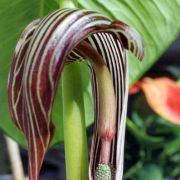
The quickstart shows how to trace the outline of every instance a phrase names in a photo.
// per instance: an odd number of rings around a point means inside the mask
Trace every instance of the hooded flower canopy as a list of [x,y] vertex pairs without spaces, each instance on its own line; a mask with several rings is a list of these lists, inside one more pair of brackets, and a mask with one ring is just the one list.
[[[144,52],[143,45],[140,37],[137,32],[122,22],[118,21],[113,22],[106,17],[96,12],[86,10],[72,9],[62,9],[54,12],[42,19],[35,20],[25,28],[16,46],[9,76],[8,87],[8,91],[9,107],[12,119],[17,126],[25,135],[27,139],[29,152],[29,175],[30,179],[37,180],[44,156],[53,137],[54,131],[54,126],[51,120],[51,115],[52,107],[61,73],[66,62],[86,57],[86,51],[82,56],[83,47],[77,45],[84,41],[87,43],[103,58],[104,62],[107,66],[112,77],[116,101],[116,133],[112,141],[111,148],[110,163],[115,170],[115,179],[118,180],[122,179],[123,165],[123,159],[124,137],[127,102],[127,87],[128,83],[127,78],[127,65],[125,49],[129,50],[142,61]],[[99,156],[101,145],[101,139],[98,133],[99,103],[98,85],[95,72],[91,65],[93,79],[92,83],[95,109],[95,127],[93,140],[91,148],[89,175],[89,179],[95,179],[95,170],[100,161]]]

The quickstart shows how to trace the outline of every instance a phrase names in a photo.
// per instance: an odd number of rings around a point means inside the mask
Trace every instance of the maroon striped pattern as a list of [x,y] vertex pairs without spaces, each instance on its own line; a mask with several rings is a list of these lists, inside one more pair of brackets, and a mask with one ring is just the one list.
[[[17,44],[14,54],[8,81],[8,95],[9,107],[12,119],[19,129],[23,131],[27,139],[29,152],[29,176],[30,180],[37,180],[44,156],[53,137],[54,131],[54,126],[51,120],[51,114],[53,102],[55,97],[58,83],[64,65],[68,58],[71,59],[82,56],[72,51],[81,40],[86,39],[91,45],[103,58],[108,67],[113,79],[113,82],[116,95],[117,115],[117,128],[118,132],[113,141],[111,157],[111,162],[116,169],[116,179],[121,179],[122,173],[124,137],[125,121],[125,117],[127,106],[127,66],[125,52],[125,48],[131,50],[138,58],[142,59],[143,55],[143,46],[139,36],[136,32],[121,22],[116,22],[112,23],[108,18],[96,12],[86,10],[70,9],[62,9],[54,12],[41,20],[37,20],[28,25],[22,34]],[[94,171],[98,163],[99,144],[100,140],[96,130],[98,123],[98,90],[96,81],[96,77],[92,68],[93,80],[93,86],[95,110],[95,128],[93,141],[91,150],[90,173],[90,179],[94,179]]]
[[[116,170],[117,178],[121,179],[123,171],[123,166],[120,165],[123,163],[123,155],[124,147],[123,149],[124,143],[124,138],[123,138],[125,126],[125,122],[126,118],[122,113],[126,113],[127,104],[125,101],[127,94],[127,67],[125,54],[125,50],[122,45],[121,41],[118,40],[117,36],[111,33],[105,33],[101,32],[103,33],[99,33],[92,35],[94,36],[89,37],[89,41],[91,44],[101,55],[106,63],[112,77],[116,98],[116,121],[117,133],[113,140],[111,148],[111,152],[110,163]],[[91,151],[91,155],[90,164],[90,173],[93,177],[96,170],[97,165],[100,163],[99,154],[101,147],[101,140],[97,132],[98,126],[99,107],[98,104],[98,89],[96,77],[93,72],[93,89],[95,108],[96,109],[95,114],[95,121],[96,119],[93,141]],[[121,139],[119,143],[118,142],[119,139]]]

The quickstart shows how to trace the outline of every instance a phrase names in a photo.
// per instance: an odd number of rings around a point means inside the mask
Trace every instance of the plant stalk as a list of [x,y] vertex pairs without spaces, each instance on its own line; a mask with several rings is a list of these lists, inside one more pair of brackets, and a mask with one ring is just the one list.
[[77,7],[77,0],[59,0],[59,7],[62,8],[72,8]]
[[17,143],[10,138],[6,136],[5,137],[6,143],[10,161],[12,170],[13,180],[23,180],[25,179],[24,174],[22,162],[20,155],[19,147],[18,147]]
[[[66,172],[67,180],[88,180],[88,159],[87,140],[85,120],[85,113],[83,95],[81,68],[79,62],[74,62],[65,67],[63,71],[62,78],[62,88],[63,110],[63,122],[65,150]],[[77,4],[77,0],[59,0],[59,8],[74,8]]]
[[85,114],[83,96],[81,68],[79,62],[73,62],[65,67],[63,71],[62,80],[62,86],[63,108],[63,114],[64,124],[63,122],[65,148],[66,170],[67,180],[88,180],[88,162],[87,141],[85,121]]

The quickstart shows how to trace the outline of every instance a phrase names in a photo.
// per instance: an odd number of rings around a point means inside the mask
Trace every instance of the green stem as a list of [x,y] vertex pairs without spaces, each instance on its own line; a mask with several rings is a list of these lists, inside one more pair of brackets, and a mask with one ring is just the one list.
[[140,143],[140,144],[149,143],[161,143],[163,139],[162,138],[152,137],[149,136],[144,132],[138,129],[138,128],[131,120],[127,119],[127,127],[134,135]]
[[[66,175],[68,180],[88,180],[88,161],[87,140],[85,120],[85,115],[83,95],[82,81],[81,68],[78,62],[74,62],[64,68],[62,78],[62,88],[63,110],[63,117],[64,135],[65,151],[66,171]],[[59,0],[59,8],[72,8],[77,7],[77,0]]]
[[62,8],[72,8],[77,7],[77,0],[59,0],[59,7]]
[[83,97],[82,79],[80,63],[79,62],[75,62],[66,66],[63,71],[62,80],[63,105],[64,132],[65,150],[66,167],[67,179],[70,180],[88,180],[88,160],[87,145],[87,141],[85,121],[85,115]]

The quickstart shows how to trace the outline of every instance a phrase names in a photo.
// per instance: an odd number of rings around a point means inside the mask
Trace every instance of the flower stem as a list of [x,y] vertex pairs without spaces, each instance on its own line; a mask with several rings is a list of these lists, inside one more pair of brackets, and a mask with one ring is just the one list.
[[59,7],[62,8],[73,8],[77,6],[77,0],[59,0]]
[[20,155],[20,152],[18,144],[9,137],[7,136],[5,136],[6,144],[7,144],[7,148],[10,160],[12,171],[13,179],[16,180],[23,180],[25,179],[24,174],[24,172],[22,162]]
[[62,86],[63,104],[63,108],[64,130],[65,153],[66,165],[66,172],[68,180],[88,180],[88,160],[87,145],[87,141],[85,121],[85,117],[83,97],[82,79],[80,63],[78,62],[73,62],[65,67],[63,71],[62,80]]
[[[67,180],[88,180],[88,159],[87,140],[85,120],[85,115],[83,95],[82,81],[81,68],[79,62],[73,62],[64,68],[62,76],[62,87],[63,109],[63,122],[65,150],[66,172]],[[77,6],[77,0],[59,0],[59,8],[73,8]]]

